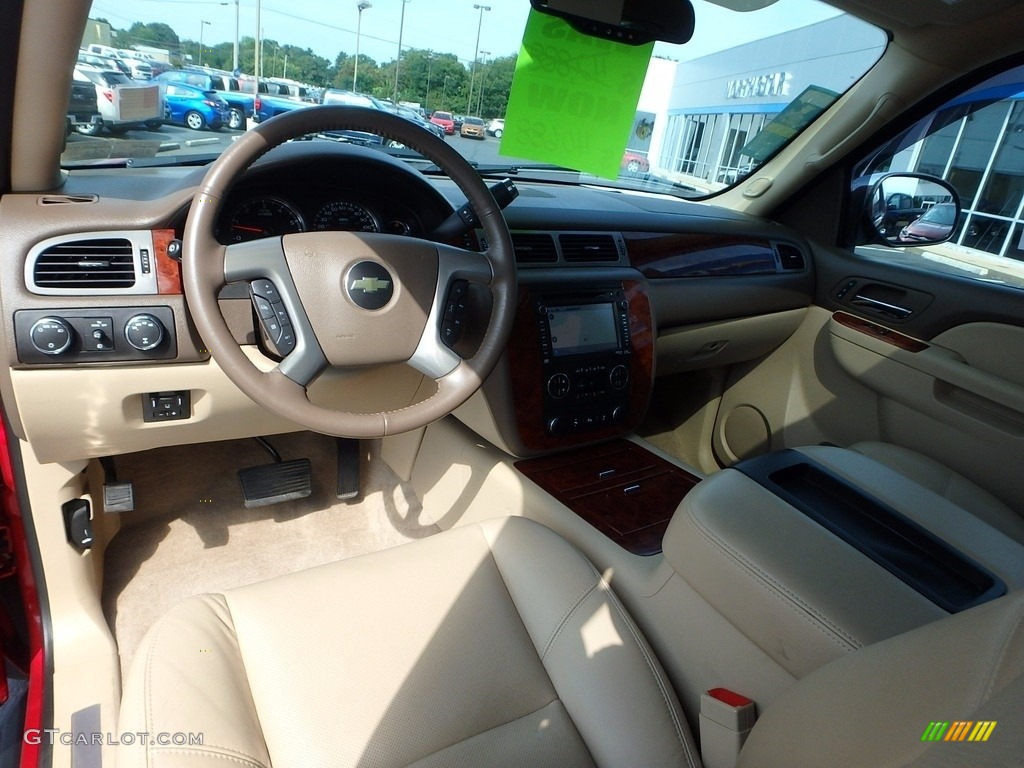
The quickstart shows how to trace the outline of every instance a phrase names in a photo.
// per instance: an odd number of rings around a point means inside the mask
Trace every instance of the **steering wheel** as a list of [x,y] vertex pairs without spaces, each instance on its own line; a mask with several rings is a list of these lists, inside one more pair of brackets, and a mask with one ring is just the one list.
[[[315,432],[346,437],[380,437],[421,427],[451,412],[477,390],[498,360],[512,327],[515,310],[516,280],[513,246],[502,212],[478,174],[452,147],[414,123],[386,112],[359,107],[323,106],[297,110],[275,117],[243,135],[212,164],[194,198],[186,223],[183,244],[183,280],[189,311],[214,360],[246,395],[269,411]],[[377,134],[416,150],[447,173],[468,198],[479,218],[489,247],[481,254],[426,240],[377,233],[305,232],[223,246],[215,238],[216,224],[228,191],[246,170],[266,152],[287,140],[312,133],[348,129]],[[335,410],[311,403],[307,388],[328,366],[357,367],[405,362],[437,382],[434,395],[399,409],[368,414]],[[258,368],[235,341],[218,306],[218,293],[226,283],[249,280],[276,295],[275,316],[291,325],[290,351],[269,371]],[[492,298],[492,314],[475,355],[464,360],[441,340],[445,313],[456,292],[472,282],[489,287]]]

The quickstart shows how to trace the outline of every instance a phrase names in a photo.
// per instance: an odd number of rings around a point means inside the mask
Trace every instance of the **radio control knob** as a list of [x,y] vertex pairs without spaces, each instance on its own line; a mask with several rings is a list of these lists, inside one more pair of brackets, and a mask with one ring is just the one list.
[[627,300],[623,299],[618,301],[618,307],[623,310],[627,310],[629,307],[629,303]]
[[623,365],[619,364],[614,367],[609,374],[609,382],[614,389],[620,390],[624,388],[628,382],[629,378],[628,369]]
[[557,435],[562,429],[562,419],[556,416],[547,421],[546,428],[549,435]]
[[141,314],[131,317],[125,326],[124,331],[126,339],[131,346],[140,351],[149,351],[160,345],[164,338],[164,327],[158,319],[149,314]]
[[547,386],[548,393],[555,399],[561,399],[565,397],[569,394],[571,387],[571,382],[568,376],[563,373],[558,373],[553,375],[548,379]]
[[611,413],[611,418],[613,422],[619,421],[625,414],[627,412],[623,406],[616,406]]
[[72,328],[62,317],[47,316],[40,319],[34,323],[30,331],[30,339],[34,348],[41,353],[49,355],[58,355],[66,351],[71,345],[74,335]]

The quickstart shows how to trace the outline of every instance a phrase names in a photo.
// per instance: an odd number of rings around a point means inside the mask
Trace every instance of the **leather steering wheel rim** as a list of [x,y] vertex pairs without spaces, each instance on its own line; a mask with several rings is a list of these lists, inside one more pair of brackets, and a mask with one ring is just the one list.
[[[183,284],[189,311],[214,360],[238,388],[265,409],[311,431],[345,437],[372,438],[419,428],[450,413],[476,391],[496,364],[511,331],[515,314],[516,270],[510,235],[501,210],[478,174],[466,160],[443,141],[412,122],[386,112],[359,107],[323,106],[296,110],[273,118],[243,135],[211,165],[193,199],[185,227],[183,243]],[[436,381],[437,389],[432,396],[399,409],[370,413],[347,412],[310,403],[306,389],[320,372],[311,375],[312,363],[296,374],[304,360],[317,360],[309,328],[295,327],[299,347],[268,372],[257,368],[235,340],[218,306],[218,292],[229,282],[267,277],[290,283],[297,262],[293,252],[305,242],[328,243],[331,235],[338,235],[337,242],[370,246],[370,259],[389,263],[389,251],[421,247],[435,251],[439,265],[434,300],[416,353],[417,367]],[[290,139],[331,130],[361,130],[401,142],[439,166],[464,193],[478,215],[488,248],[480,254],[436,243],[384,235],[361,235],[354,239],[351,233],[305,233],[258,241],[261,253],[280,251],[289,266],[264,270],[265,259],[247,257],[247,250],[218,243],[214,234],[227,194],[244,172],[266,152]],[[447,286],[454,278],[486,283],[492,296],[491,318],[474,356],[447,361],[448,350],[439,347],[438,311],[443,314]],[[304,318],[305,307],[301,302],[286,305]],[[442,362],[427,362],[420,352],[423,347]],[[300,292],[291,284],[292,298],[282,289],[286,301],[294,301]],[[338,287],[338,304],[345,304],[344,285]],[[298,364],[287,367],[295,353]],[[318,240],[302,239],[304,235],[317,236]]]

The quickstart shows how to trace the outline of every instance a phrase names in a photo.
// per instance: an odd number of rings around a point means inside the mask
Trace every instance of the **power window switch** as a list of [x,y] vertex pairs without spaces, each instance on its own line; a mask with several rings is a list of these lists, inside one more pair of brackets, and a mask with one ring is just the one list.
[[149,393],[142,395],[143,415],[143,422],[157,422],[177,420],[185,420],[191,418],[190,390],[181,391]]

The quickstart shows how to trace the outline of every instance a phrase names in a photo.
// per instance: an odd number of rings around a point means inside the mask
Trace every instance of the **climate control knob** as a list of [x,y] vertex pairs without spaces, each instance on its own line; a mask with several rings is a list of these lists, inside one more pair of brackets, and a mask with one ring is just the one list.
[[75,335],[69,323],[58,317],[48,316],[40,319],[34,323],[30,331],[30,337],[33,347],[40,352],[49,355],[59,355],[69,348]]
[[164,328],[160,321],[151,314],[139,314],[130,318],[126,324],[124,330],[125,337],[131,346],[140,351],[149,351],[160,345],[164,337]]

